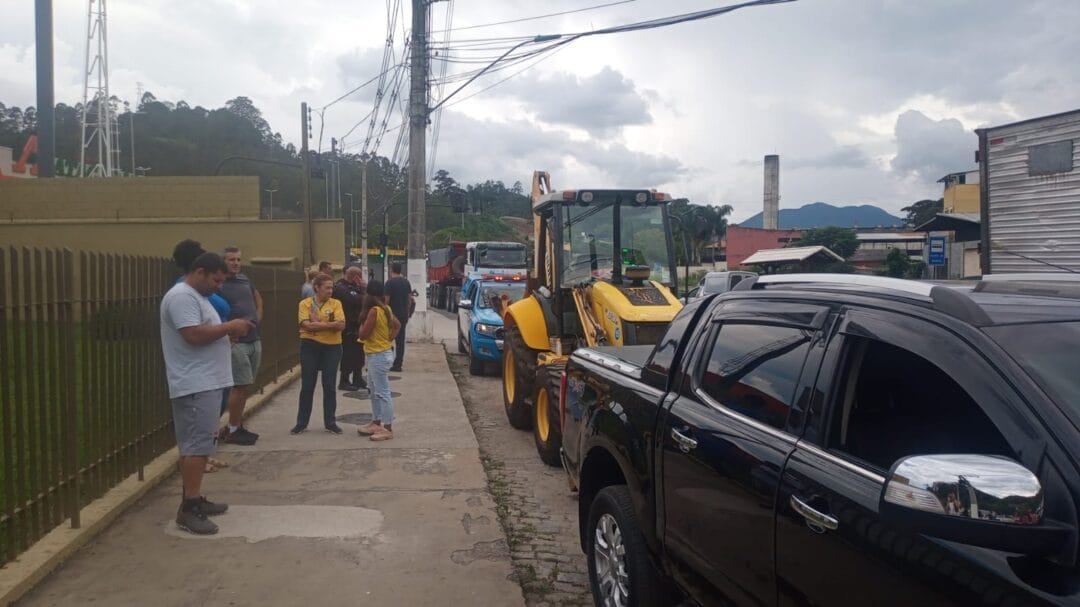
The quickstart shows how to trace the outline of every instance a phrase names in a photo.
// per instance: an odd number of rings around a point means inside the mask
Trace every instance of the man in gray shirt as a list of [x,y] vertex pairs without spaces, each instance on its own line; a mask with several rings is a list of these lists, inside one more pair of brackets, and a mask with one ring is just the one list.
[[223,389],[233,384],[230,360],[230,338],[242,338],[254,327],[248,320],[236,319],[222,323],[207,297],[219,289],[225,280],[226,266],[221,257],[213,253],[203,253],[194,262],[182,281],[173,286],[162,299],[160,311],[161,339],[183,481],[183,499],[176,518],[177,526],[195,534],[214,534],[219,528],[206,517],[226,512],[227,504],[210,502],[202,495],[201,484],[207,460],[216,450],[216,434]]
[[231,363],[234,385],[228,396],[229,423],[218,436],[226,443],[242,445],[254,445],[258,438],[257,434],[243,427],[243,412],[261,363],[261,341],[258,328],[262,320],[263,308],[261,295],[241,269],[242,252],[238,247],[231,246],[224,248],[224,259],[228,272],[220,293],[231,306],[230,319],[243,319],[254,323],[255,328],[232,344]]

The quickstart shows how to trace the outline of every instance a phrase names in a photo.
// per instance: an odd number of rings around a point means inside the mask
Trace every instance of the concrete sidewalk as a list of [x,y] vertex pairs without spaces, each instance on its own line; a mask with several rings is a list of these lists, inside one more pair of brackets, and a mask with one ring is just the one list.
[[392,373],[396,419],[394,440],[377,444],[357,435],[355,427],[369,420],[370,400],[339,395],[338,419],[346,434],[339,436],[322,431],[320,391],[308,432],[298,436],[288,434],[295,421],[299,381],[281,392],[248,423],[262,437],[254,447],[225,446],[219,454],[231,467],[207,476],[203,488],[210,499],[230,503],[230,512],[216,519],[222,531],[216,536],[196,537],[176,530],[173,521],[181,492],[178,475],[150,492],[108,529],[27,595],[19,605],[261,605],[524,605],[520,587],[514,582],[508,550],[485,479],[476,442],[441,345],[408,344],[404,373]]

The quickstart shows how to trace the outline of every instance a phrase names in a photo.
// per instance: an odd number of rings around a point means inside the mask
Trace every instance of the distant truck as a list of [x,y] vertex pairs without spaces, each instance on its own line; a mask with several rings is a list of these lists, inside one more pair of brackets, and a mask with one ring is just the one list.
[[476,272],[490,274],[524,274],[527,270],[527,245],[517,242],[489,241],[467,242],[466,249],[465,273],[468,275]]
[[444,309],[455,311],[459,293],[465,274],[466,249],[467,243],[463,241],[451,241],[446,247],[429,251],[427,260],[428,300],[429,307],[437,309]]

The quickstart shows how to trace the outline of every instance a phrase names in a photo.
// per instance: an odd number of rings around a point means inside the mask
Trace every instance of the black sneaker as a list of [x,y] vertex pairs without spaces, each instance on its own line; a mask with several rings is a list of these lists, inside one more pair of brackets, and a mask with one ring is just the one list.
[[241,426],[241,429],[246,433],[252,436],[256,439],[258,439],[260,435],[246,428],[246,426]]
[[326,427],[326,431],[335,434],[339,435],[343,433],[342,428],[336,424],[334,424]]
[[224,503],[215,503],[208,500],[205,496],[200,496],[197,507],[200,512],[208,516],[214,516],[226,513],[228,509],[228,505]]
[[298,425],[293,427],[290,431],[291,434],[296,435],[300,434],[306,431],[306,427],[305,427]]
[[338,390],[349,392],[355,391],[359,389],[356,385],[344,383],[339,383]]
[[402,367],[400,366],[392,366],[389,370],[392,372],[402,372]]
[[177,527],[196,535],[212,535],[217,533],[219,529],[217,525],[208,519],[206,514],[197,506],[186,508],[182,504],[176,516],[176,523]]
[[367,389],[368,386],[366,380],[365,380],[357,374],[358,375],[354,375],[353,381],[352,383],[359,389]]
[[239,427],[236,431],[226,433],[223,443],[248,446],[254,445],[259,437],[242,427]]

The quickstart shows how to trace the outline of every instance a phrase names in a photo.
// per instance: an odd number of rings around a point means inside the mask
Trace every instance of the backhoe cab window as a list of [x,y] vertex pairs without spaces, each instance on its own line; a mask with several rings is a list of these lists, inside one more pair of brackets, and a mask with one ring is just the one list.
[[620,212],[621,239],[619,252],[614,251],[614,200],[601,200],[586,206],[568,204],[561,208],[563,227],[562,286],[570,286],[593,279],[611,279],[616,259],[624,270],[628,266],[641,266],[651,268],[650,280],[668,284],[673,284],[670,269],[670,257],[664,222],[664,209],[662,205],[646,206],[625,202],[621,203]]

